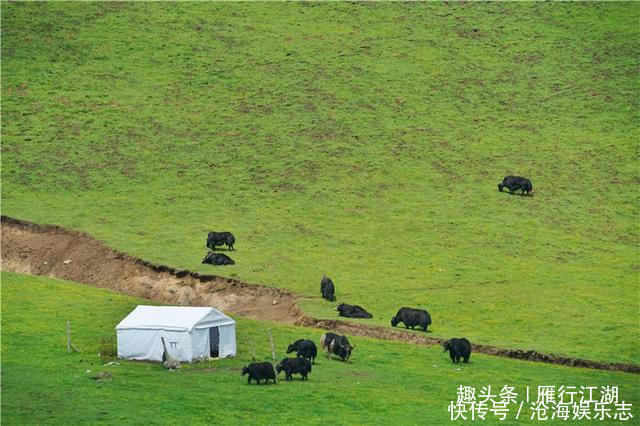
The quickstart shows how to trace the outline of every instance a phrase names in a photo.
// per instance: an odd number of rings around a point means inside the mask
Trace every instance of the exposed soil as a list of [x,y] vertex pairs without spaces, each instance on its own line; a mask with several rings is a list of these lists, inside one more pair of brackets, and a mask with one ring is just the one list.
[[27,274],[48,276],[88,284],[163,303],[199,306],[211,306],[226,312],[256,319],[278,321],[293,324],[303,314],[294,303],[294,296],[285,290],[247,284],[234,279],[211,275],[203,275],[151,263],[114,250],[84,233],[69,230],[53,225],[39,225],[2,216],[1,244],[2,269]]
[[[213,275],[205,275],[154,264],[114,250],[84,233],[69,230],[53,225],[40,225],[8,217],[1,216],[1,249],[2,269],[27,274],[48,276],[88,284],[163,303],[199,306],[211,306],[231,314],[262,320],[268,320],[335,331],[352,336],[362,336],[425,345],[441,344],[443,339],[431,337],[424,334],[339,320],[318,320],[305,315],[296,305],[297,296],[287,290],[244,283],[234,279]],[[492,355],[578,367],[640,373],[640,366],[631,364],[607,363],[566,357],[529,350],[508,349],[474,343],[473,351]]]

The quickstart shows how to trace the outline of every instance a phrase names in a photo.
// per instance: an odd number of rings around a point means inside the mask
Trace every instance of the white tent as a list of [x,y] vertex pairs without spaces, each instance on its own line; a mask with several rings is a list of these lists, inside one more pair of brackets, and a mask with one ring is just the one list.
[[162,336],[164,338],[168,351],[182,362],[187,362],[210,357],[219,357],[236,356],[236,346],[235,321],[214,308],[204,307],[153,306],[139,305],[116,326],[117,338],[118,358],[127,359],[161,361],[163,353]]

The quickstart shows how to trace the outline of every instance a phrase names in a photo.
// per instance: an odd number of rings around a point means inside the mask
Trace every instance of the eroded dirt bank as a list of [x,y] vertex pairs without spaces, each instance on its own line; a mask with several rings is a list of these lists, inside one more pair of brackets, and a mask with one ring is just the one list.
[[[53,225],[40,225],[8,217],[1,216],[1,256],[3,269],[21,273],[59,278],[101,287],[163,303],[200,306],[211,306],[232,314],[262,320],[268,320],[330,330],[354,336],[361,336],[426,345],[441,344],[442,339],[400,330],[338,320],[318,320],[305,315],[296,305],[296,295],[286,290],[244,283],[234,279],[211,275],[203,275],[151,263],[114,250],[84,233],[69,230]],[[607,363],[566,357],[532,351],[503,348],[474,344],[474,351],[492,355],[579,367],[640,373],[640,366],[631,364]]]
[[234,279],[211,275],[202,275],[151,263],[114,250],[84,233],[69,230],[53,225],[39,225],[2,216],[1,249],[2,269],[27,274],[48,276],[92,285],[164,303],[199,306],[211,306],[230,313],[256,319],[278,321],[293,324],[302,314],[294,303],[294,296],[285,290],[247,284]]

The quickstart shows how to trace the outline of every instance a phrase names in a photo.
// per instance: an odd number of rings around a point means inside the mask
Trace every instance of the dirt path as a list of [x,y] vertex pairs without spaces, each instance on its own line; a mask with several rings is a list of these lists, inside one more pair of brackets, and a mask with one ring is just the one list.
[[[1,216],[1,247],[2,269],[27,274],[48,276],[88,284],[163,303],[200,306],[212,306],[228,313],[260,320],[268,320],[335,331],[346,334],[425,345],[441,344],[443,340],[412,332],[339,320],[319,320],[306,316],[296,305],[297,296],[286,290],[243,283],[237,280],[213,275],[203,275],[151,263],[114,250],[84,233],[69,230],[53,225],[40,225],[8,217]],[[519,359],[579,367],[640,373],[640,366],[631,364],[607,363],[571,358],[531,351],[508,349],[476,344],[472,346],[476,352]]]

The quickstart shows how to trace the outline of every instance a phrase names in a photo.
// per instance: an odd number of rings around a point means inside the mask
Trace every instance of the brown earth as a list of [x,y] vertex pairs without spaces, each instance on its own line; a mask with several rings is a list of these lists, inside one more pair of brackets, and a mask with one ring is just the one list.
[[[442,344],[443,339],[430,337],[423,334],[347,321],[314,319],[304,314],[295,303],[298,296],[286,290],[244,283],[238,280],[214,275],[205,275],[154,264],[114,250],[84,233],[69,230],[53,225],[40,225],[8,217],[1,216],[1,249],[2,269],[25,274],[41,275],[88,284],[163,303],[198,306],[211,306],[231,314],[262,320],[275,321],[302,326],[320,328],[354,336],[361,336],[424,345]],[[492,355],[578,367],[640,373],[640,366],[631,364],[609,363],[566,357],[529,350],[509,349],[474,343],[473,351]]]
[[25,274],[40,275],[84,283],[163,303],[197,306],[211,306],[226,312],[256,319],[278,321],[293,324],[303,313],[294,305],[294,296],[285,290],[247,284],[234,279],[211,275],[201,275],[164,266],[159,266],[114,250],[86,234],[51,225],[38,225],[2,216],[1,251],[3,269]]

